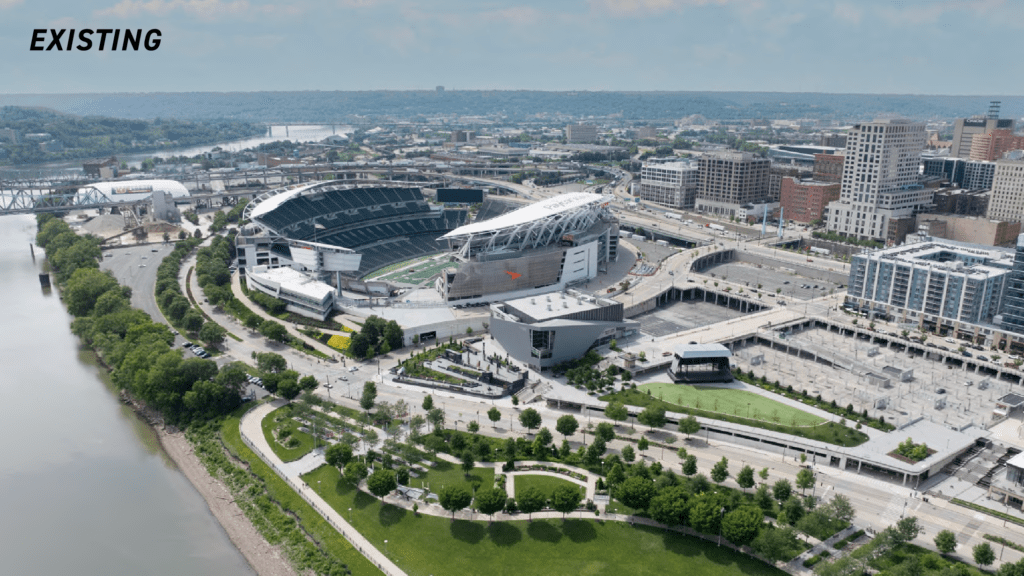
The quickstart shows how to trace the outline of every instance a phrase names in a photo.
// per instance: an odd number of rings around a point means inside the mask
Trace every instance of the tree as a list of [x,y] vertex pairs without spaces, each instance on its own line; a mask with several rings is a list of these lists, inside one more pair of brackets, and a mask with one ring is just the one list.
[[63,297],[69,312],[76,317],[86,316],[91,313],[99,298],[108,291],[121,289],[118,282],[109,272],[103,272],[94,268],[79,268],[71,274],[65,285]]
[[995,556],[994,551],[988,542],[983,542],[973,547],[972,552],[974,561],[980,566],[984,568],[992,564],[995,560]]
[[771,561],[776,562],[790,559],[791,551],[801,549],[799,540],[792,528],[785,527],[783,528],[768,528],[760,532],[751,543],[751,547],[759,554]]
[[357,460],[352,460],[345,466],[344,475],[353,485],[357,485],[361,480],[367,476],[367,469],[365,464]]
[[687,521],[689,493],[684,486],[671,486],[660,491],[650,500],[648,510],[653,520],[669,526],[685,525]]
[[792,485],[787,479],[779,479],[773,486],[773,494],[776,500],[782,502],[788,500],[792,492]]
[[325,458],[327,463],[331,466],[339,468],[343,468],[353,459],[353,450],[351,446],[345,443],[337,443],[329,446],[325,451]]
[[465,476],[468,477],[470,473],[476,464],[472,452],[469,450],[465,450],[462,454],[460,459],[461,461],[461,467],[463,470]]
[[189,333],[198,333],[201,329],[204,323],[203,317],[198,310],[192,308],[187,310],[181,320],[182,327]]
[[274,353],[257,353],[256,359],[257,361],[257,367],[260,371],[265,372],[275,373],[283,371],[287,368],[287,362],[285,358],[278,354]]
[[745,465],[741,470],[737,476],[737,482],[744,492],[755,485],[754,474],[754,470],[750,465]]
[[948,554],[953,553],[957,545],[955,533],[947,529],[939,532],[936,536],[934,540],[937,549],[944,554]]
[[614,426],[611,424],[606,422],[602,422],[597,425],[595,433],[595,437],[607,443],[615,438]]
[[609,471],[607,477],[607,482],[610,487],[620,484],[626,479],[622,464],[615,463]]
[[621,449],[621,455],[623,460],[628,463],[632,463],[636,457],[635,452],[631,445],[627,445]]
[[815,481],[815,475],[810,469],[804,468],[797,473],[796,481],[796,485],[802,490],[802,494],[805,493],[806,489],[812,487]]
[[680,432],[686,434],[688,440],[691,435],[700,431],[700,422],[692,415],[679,421],[678,428]]
[[423,398],[422,407],[424,411],[429,412],[433,407],[434,403],[431,395],[428,395]]
[[302,390],[297,381],[290,379],[286,379],[279,382],[277,389],[277,394],[283,398],[290,401],[295,399],[300,394]]
[[722,519],[726,506],[726,499],[721,495],[714,492],[705,492],[691,499],[691,504],[689,514],[690,523],[692,527],[706,534],[714,534],[720,532]]
[[646,437],[643,436],[639,439],[637,447],[641,454],[642,455],[645,450],[649,448],[649,442]]
[[697,465],[697,460],[696,456],[692,455],[688,455],[682,467],[682,471],[684,475],[688,476],[692,476],[696,474],[698,470]]
[[530,430],[539,426],[542,421],[541,415],[534,408],[528,408],[520,413],[519,420],[522,426]]
[[846,524],[851,523],[855,515],[855,510],[848,497],[842,494],[836,494],[824,508],[829,516],[836,521]]
[[303,390],[307,391],[311,391],[316,389],[319,385],[319,383],[315,377],[311,375],[308,375],[303,377],[298,380],[299,385]]
[[493,407],[487,411],[487,415],[489,419],[492,423],[492,428],[496,427],[496,423],[501,419],[501,414],[500,410],[495,407]]
[[532,522],[532,513],[540,511],[544,506],[546,498],[538,489],[531,487],[517,493],[516,501],[520,511],[528,514],[528,520]]
[[713,467],[711,473],[711,478],[715,483],[720,484],[726,480],[729,476],[728,469],[728,460],[723,456]]
[[259,332],[268,339],[280,342],[284,342],[288,336],[286,328],[278,322],[271,320],[264,320],[259,327]]
[[199,338],[210,346],[218,346],[223,343],[226,335],[226,331],[224,328],[213,322],[205,322],[199,331]]
[[566,514],[575,510],[579,505],[582,500],[583,495],[579,487],[575,485],[562,484],[555,488],[551,496],[552,506],[556,511],[563,513],[563,521]]
[[468,431],[475,434],[479,431],[479,424],[475,421],[470,421],[467,425],[467,427]]
[[746,505],[726,513],[722,521],[722,535],[730,541],[737,545],[743,546],[751,543],[756,536],[763,522],[764,516],[761,508]]
[[445,420],[445,412],[440,408],[431,408],[427,414],[427,420],[431,425],[435,431],[444,426]]
[[367,486],[371,493],[382,499],[392,491],[396,489],[398,485],[395,471],[382,467],[374,471],[367,479]]
[[184,240],[188,237],[188,233],[184,230],[180,230],[178,234],[178,239],[180,240]]
[[621,402],[613,401],[606,406],[605,411],[606,416],[616,422],[621,422],[627,420],[628,416],[628,411],[625,405]]
[[243,323],[246,328],[251,332],[257,331],[262,323],[261,317],[255,314],[249,314],[245,319]]
[[795,526],[804,516],[806,511],[801,499],[793,495],[782,504],[782,510],[779,516],[779,522],[782,523],[784,522]]
[[441,490],[438,496],[442,508],[452,513],[452,520],[454,520],[454,514],[470,505],[473,496],[464,488],[456,485],[457,486],[447,486]]
[[632,476],[623,481],[616,491],[617,498],[627,506],[635,509],[646,510],[655,494],[655,490],[654,483],[649,479],[637,476]]
[[910,542],[918,536],[921,530],[920,524],[917,518],[913,516],[909,516],[899,520],[894,527],[898,540],[902,543]]
[[649,406],[642,411],[638,416],[638,420],[642,423],[649,426],[651,430],[657,427],[664,426],[666,420],[664,408],[653,406]]
[[760,478],[763,483],[767,481],[769,474],[769,469],[765,466],[758,474]]
[[368,413],[374,406],[377,394],[377,390],[374,382],[368,381],[364,383],[362,394],[360,400],[360,407]]
[[774,508],[774,502],[770,490],[766,484],[761,484],[755,492],[754,497],[754,501],[764,512],[771,512]]
[[562,434],[565,440],[568,436],[573,435],[579,426],[579,423],[575,417],[571,415],[564,415],[559,417],[556,423],[556,431]]
[[483,488],[477,491],[475,498],[475,503],[479,512],[492,517],[493,521],[493,514],[502,510],[506,504],[507,495],[505,490],[494,487],[489,488]]

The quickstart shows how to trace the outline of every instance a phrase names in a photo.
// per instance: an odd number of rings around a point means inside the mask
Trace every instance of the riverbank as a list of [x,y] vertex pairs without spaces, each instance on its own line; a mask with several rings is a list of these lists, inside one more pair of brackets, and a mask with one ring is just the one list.
[[199,459],[194,454],[193,447],[181,431],[170,432],[169,430],[156,428],[156,432],[162,448],[205,501],[211,512],[225,531],[232,542],[259,576],[298,576],[286,559],[280,546],[271,546],[256,529],[237,505],[227,487],[218,479],[212,477]]

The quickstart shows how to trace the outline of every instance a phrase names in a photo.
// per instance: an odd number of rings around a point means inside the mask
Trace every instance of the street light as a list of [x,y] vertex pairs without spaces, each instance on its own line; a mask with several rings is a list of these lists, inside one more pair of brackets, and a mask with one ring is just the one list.
[[721,543],[722,533],[722,521],[724,518],[725,507],[721,507],[720,512],[721,517],[720,524],[720,531],[718,541],[718,545],[720,548]]
[[387,548],[388,540],[385,539],[384,541],[385,547],[385,555],[386,557],[388,553]]

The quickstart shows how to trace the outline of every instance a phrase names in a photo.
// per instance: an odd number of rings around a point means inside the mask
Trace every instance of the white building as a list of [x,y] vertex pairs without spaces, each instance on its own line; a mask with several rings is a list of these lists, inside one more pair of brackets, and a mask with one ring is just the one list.
[[918,183],[919,157],[926,140],[925,124],[902,120],[876,120],[855,125],[849,130],[843,172],[840,200],[829,203],[828,230],[863,239],[886,239],[890,219],[910,217],[931,203],[932,191],[926,190]]
[[325,320],[332,310],[334,303],[334,288],[327,284],[313,279],[302,273],[290,268],[269,268],[265,266],[254,266],[247,275],[247,283],[250,289],[255,289],[286,302],[286,310],[308,317]]
[[1024,160],[1020,154],[1009,153],[1010,158],[995,161],[995,170],[992,183],[992,190],[987,213],[987,218],[1006,221],[1017,222],[1021,221],[1024,216]]
[[692,210],[695,205],[697,189],[699,182],[699,172],[698,167],[688,162],[654,163],[646,162],[642,165],[639,192],[640,199],[679,209]]

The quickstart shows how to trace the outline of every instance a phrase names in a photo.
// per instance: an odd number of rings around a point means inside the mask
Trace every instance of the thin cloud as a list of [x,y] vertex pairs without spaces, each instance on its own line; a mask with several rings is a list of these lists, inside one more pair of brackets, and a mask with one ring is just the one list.
[[5,9],[12,8],[22,3],[24,0],[0,0],[0,9]]
[[193,16],[202,20],[211,21],[226,17],[239,16],[251,13],[255,11],[265,13],[267,6],[254,7],[246,0],[221,1],[221,0],[125,0],[109,8],[97,11],[96,16],[112,16],[120,18],[129,18],[144,15],[166,16],[178,12]]

